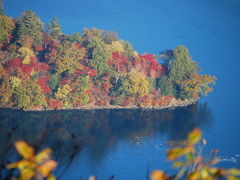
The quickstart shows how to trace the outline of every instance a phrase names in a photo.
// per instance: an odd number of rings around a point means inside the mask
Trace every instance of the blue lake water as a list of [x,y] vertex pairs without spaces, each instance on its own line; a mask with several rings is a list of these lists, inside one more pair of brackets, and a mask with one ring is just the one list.
[[239,120],[240,114],[239,106],[240,98],[240,62],[240,0],[234,0],[148,0],[124,0],[120,1],[94,0],[83,1],[79,0],[71,0],[67,1],[59,0],[48,1],[44,0],[39,1],[25,0],[21,1],[7,0],[5,3],[7,15],[18,17],[23,10],[31,9],[37,13],[46,24],[53,16],[57,16],[63,28],[63,32],[68,34],[81,30],[85,27],[94,27],[119,32],[120,38],[130,41],[138,52],[142,53],[146,52],[157,53],[164,49],[174,48],[180,44],[186,45],[189,49],[193,59],[199,62],[203,72],[215,75],[218,79],[213,92],[201,99],[200,103],[189,107],[168,111],[124,111],[70,112],[34,113],[12,112],[1,110],[0,118],[1,138],[1,163],[9,160],[3,158],[14,158],[14,150],[11,146],[14,141],[20,138],[38,147],[50,146],[56,152],[55,157],[59,163],[56,173],[60,179],[78,179],[93,174],[103,179],[115,174],[115,179],[145,179],[148,172],[155,168],[159,168],[171,171],[170,166],[165,160],[166,141],[184,138],[193,127],[200,127],[207,142],[206,151],[217,148],[223,160],[220,165],[226,167],[240,167],[240,145],[239,134],[240,124]]

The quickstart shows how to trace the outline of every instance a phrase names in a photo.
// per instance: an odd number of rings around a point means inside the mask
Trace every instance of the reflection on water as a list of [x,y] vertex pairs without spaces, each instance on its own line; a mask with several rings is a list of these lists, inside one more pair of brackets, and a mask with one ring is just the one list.
[[[209,126],[212,122],[212,115],[210,110],[206,104],[196,104],[188,107],[180,108],[173,110],[141,110],[137,109],[133,110],[86,110],[37,112],[25,112],[18,110],[0,109],[0,163],[3,164],[16,160],[17,156],[13,144],[18,140],[24,140],[38,150],[49,146],[53,151],[54,158],[59,164],[56,172],[59,176],[67,170],[71,165],[75,157],[78,156],[85,148],[91,155],[91,164],[94,165],[94,161],[101,161],[111,150],[116,148],[119,143],[125,140],[134,145],[138,144],[136,137],[148,138],[157,134],[164,136],[168,140],[177,140],[185,138],[188,133],[195,127],[204,127]],[[0,179],[5,179],[7,171],[2,169],[0,172]]]

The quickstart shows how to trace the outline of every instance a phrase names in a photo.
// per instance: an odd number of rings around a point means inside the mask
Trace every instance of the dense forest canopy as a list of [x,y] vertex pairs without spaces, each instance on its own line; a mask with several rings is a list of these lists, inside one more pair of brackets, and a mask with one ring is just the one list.
[[[138,54],[129,42],[119,39],[118,33],[94,28],[89,29],[85,28],[81,34],[77,32],[70,35],[66,35],[61,32],[61,26],[55,16],[49,24],[44,24],[36,14],[30,10],[23,12],[19,18],[7,17],[1,9],[0,16],[0,106],[5,107],[15,107],[25,109],[51,109],[93,107],[99,106],[104,107],[113,105],[122,106],[162,107],[178,101],[189,99],[198,99],[200,95],[205,95],[213,89],[209,85],[214,83],[216,78],[209,75],[199,75],[199,67],[192,59],[187,48],[183,46],[179,46],[175,49],[162,51],[159,55],[147,54]],[[163,63],[159,63],[159,59],[161,59]]]

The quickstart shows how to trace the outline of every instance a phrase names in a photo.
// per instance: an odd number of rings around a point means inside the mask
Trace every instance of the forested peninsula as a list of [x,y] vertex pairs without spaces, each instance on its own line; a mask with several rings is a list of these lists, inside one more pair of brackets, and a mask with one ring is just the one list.
[[112,31],[106,31],[94,28],[89,29],[85,28],[81,34],[77,32],[70,35],[63,34],[57,18],[53,18],[49,24],[44,24],[34,12],[29,10],[22,13],[21,17],[15,18],[9,17],[0,12],[0,106],[28,110],[80,109],[89,108],[134,108],[138,107],[147,108],[160,108],[186,105],[197,101],[201,95],[205,95],[212,90],[211,85],[215,83],[216,77],[204,74],[199,74],[200,69],[197,63],[193,61],[191,56],[187,48],[183,46],[179,46],[172,50],[171,49],[163,50],[158,55],[148,54],[139,54],[128,41],[119,39],[118,34]]

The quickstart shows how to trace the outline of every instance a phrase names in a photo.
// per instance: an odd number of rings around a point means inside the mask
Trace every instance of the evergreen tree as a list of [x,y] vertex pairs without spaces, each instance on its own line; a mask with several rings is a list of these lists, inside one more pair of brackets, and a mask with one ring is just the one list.
[[70,41],[79,43],[81,41],[81,37],[80,34],[81,33],[75,32],[69,37]]
[[4,46],[4,43],[9,42],[12,36],[12,33],[15,28],[15,24],[12,18],[7,16],[5,16],[0,14],[0,48],[3,44]]
[[174,51],[174,55],[173,58],[170,63],[169,68],[169,75],[170,79],[176,82],[177,81],[181,81],[186,79],[190,77],[189,76],[198,70],[198,67],[195,62],[194,62],[189,54],[188,50],[186,47],[182,46],[178,46]]
[[157,85],[156,85],[159,90],[160,88],[161,93],[163,96],[174,95],[174,90],[173,83],[171,81],[167,76],[164,75],[160,77],[157,82]]
[[3,0],[0,0],[0,15],[4,15],[4,7]]
[[26,36],[31,36],[35,43],[40,44],[41,44],[42,40],[43,28],[43,24],[40,20],[35,13],[29,10],[24,12],[20,20],[18,26],[19,24],[18,34],[18,38],[21,39],[21,37],[25,35]]
[[49,25],[50,29],[49,28],[50,33],[54,39],[56,39],[62,34],[61,31],[61,27],[58,23],[58,21],[56,17],[54,17],[50,23]]
[[111,72],[110,67],[108,63],[108,59],[110,58],[110,52],[108,50],[106,45],[103,41],[96,38],[95,38],[91,40],[90,39],[88,46],[88,47],[90,50],[90,54],[91,64],[94,68],[99,74],[100,75],[105,72]]

